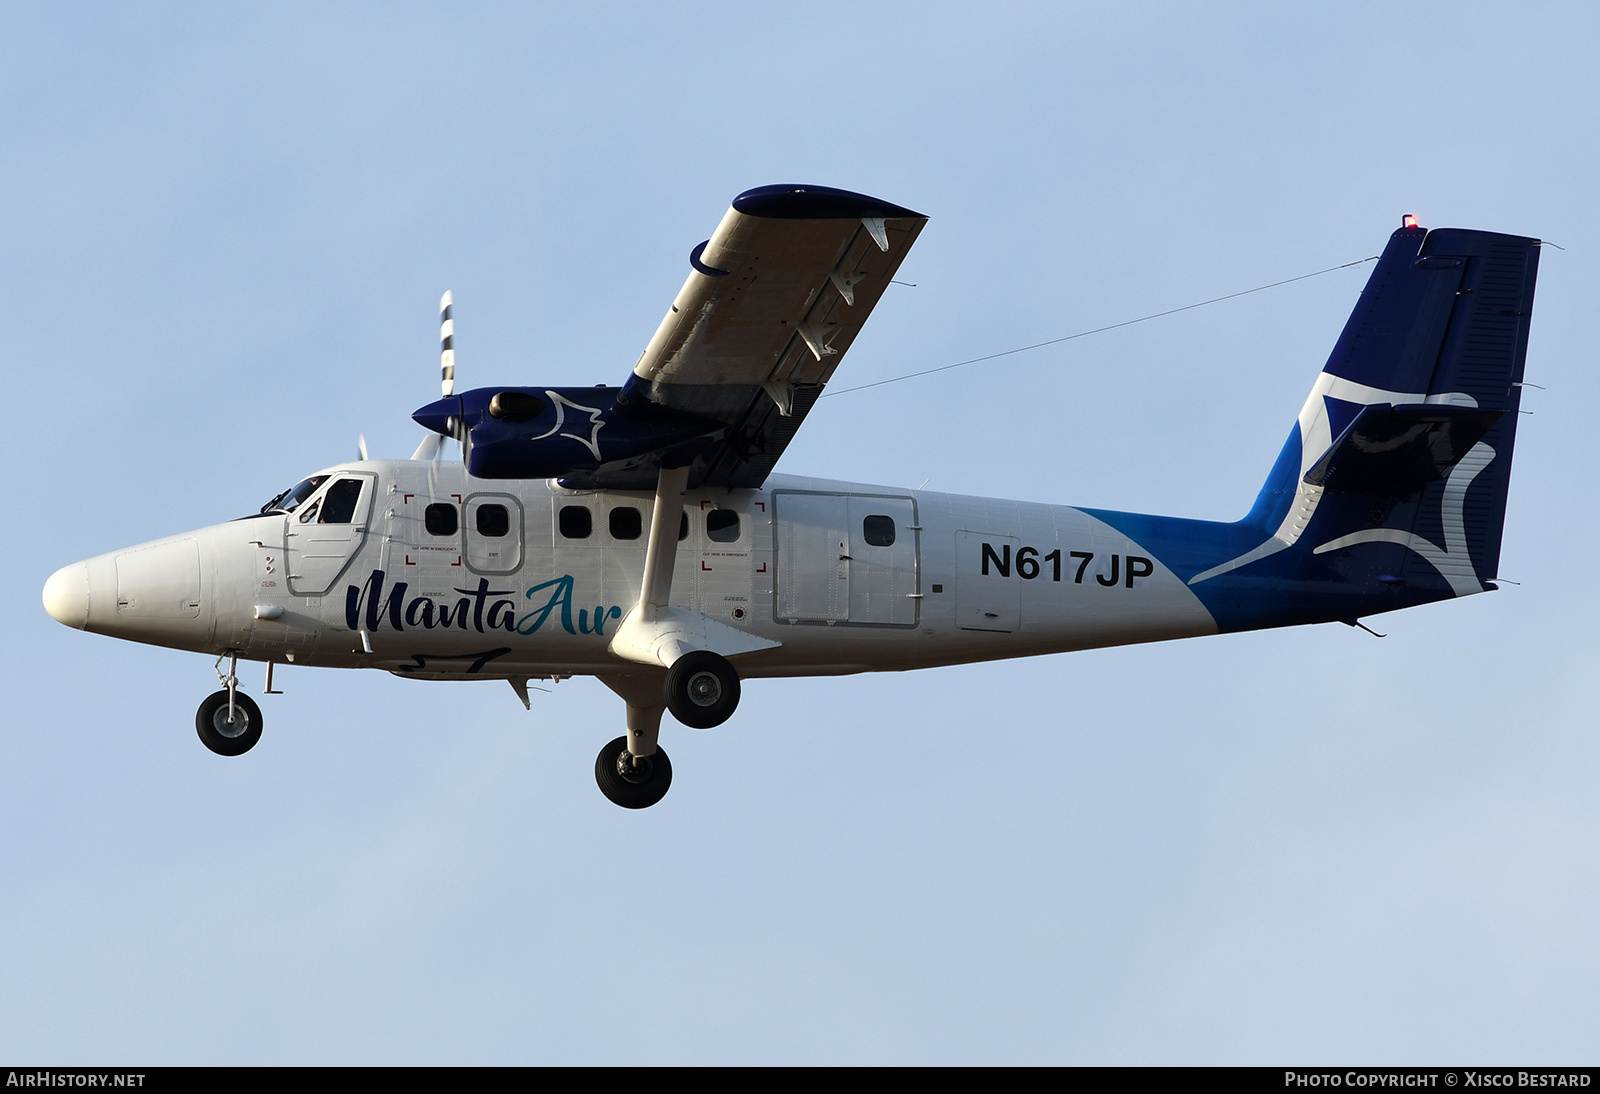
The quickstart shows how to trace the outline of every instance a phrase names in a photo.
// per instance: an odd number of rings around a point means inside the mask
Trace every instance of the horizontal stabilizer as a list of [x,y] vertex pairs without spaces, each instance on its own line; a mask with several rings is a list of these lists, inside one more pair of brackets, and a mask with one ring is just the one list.
[[1479,442],[1502,416],[1503,411],[1437,404],[1367,405],[1303,477],[1305,483],[1330,490],[1387,497],[1406,497],[1441,478]]

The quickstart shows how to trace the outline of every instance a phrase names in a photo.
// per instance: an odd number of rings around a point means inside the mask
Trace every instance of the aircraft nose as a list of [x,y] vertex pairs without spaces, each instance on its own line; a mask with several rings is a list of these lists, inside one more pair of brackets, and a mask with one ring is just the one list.
[[58,570],[48,579],[44,587],[42,598],[45,609],[58,622],[79,629],[86,628],[89,612],[89,581],[87,564],[80,562]]

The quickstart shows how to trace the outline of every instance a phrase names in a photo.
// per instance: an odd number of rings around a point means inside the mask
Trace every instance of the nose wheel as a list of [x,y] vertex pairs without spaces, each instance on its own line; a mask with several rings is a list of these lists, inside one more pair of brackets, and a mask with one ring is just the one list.
[[226,756],[236,756],[248,751],[261,739],[263,720],[259,707],[248,695],[238,693],[237,654],[223,654],[228,660],[228,670],[225,676],[220,668],[223,657],[217,659],[217,675],[224,688],[209,696],[201,703],[196,716],[197,733],[202,743],[214,753]]
[[596,760],[595,773],[600,790],[611,802],[625,808],[642,809],[654,805],[664,797],[671,784],[672,768],[666,752],[658,747],[650,756],[633,756],[628,749],[628,739],[624,736],[615,739],[602,748]]
[[236,756],[248,751],[260,740],[263,720],[258,705],[247,695],[235,693],[230,704],[230,693],[225,688],[209,696],[201,703],[196,716],[196,727],[201,742],[214,753],[226,756]]

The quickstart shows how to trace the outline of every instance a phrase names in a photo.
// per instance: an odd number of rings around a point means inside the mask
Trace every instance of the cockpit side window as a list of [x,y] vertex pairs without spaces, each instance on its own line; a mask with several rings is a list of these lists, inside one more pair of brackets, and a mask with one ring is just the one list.
[[347,524],[352,523],[361,493],[362,483],[360,479],[346,478],[337,481],[329,488],[324,497],[318,523],[327,524]]
[[326,481],[329,476],[321,475],[305,479],[274,497],[261,507],[260,511],[262,515],[277,513],[292,513]]

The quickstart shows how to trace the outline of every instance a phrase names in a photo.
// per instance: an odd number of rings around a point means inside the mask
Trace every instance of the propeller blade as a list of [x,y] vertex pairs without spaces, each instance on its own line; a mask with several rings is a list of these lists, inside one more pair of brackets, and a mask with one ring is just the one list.
[[363,434],[358,434],[358,457],[363,462],[369,459],[367,442]]
[[448,397],[454,393],[455,354],[453,344],[453,335],[454,331],[452,314],[453,296],[452,291],[446,291],[441,298],[440,309],[441,384],[442,396]]
[[[440,302],[440,338],[441,388],[442,396],[447,398],[453,395],[455,355],[453,345],[454,324],[452,315],[453,293],[447,290],[442,296]],[[411,460],[433,461],[441,458],[444,437],[437,433],[429,433],[420,443],[412,455]],[[448,423],[453,433],[461,432],[453,416]],[[363,459],[366,459],[364,439],[362,445]]]

